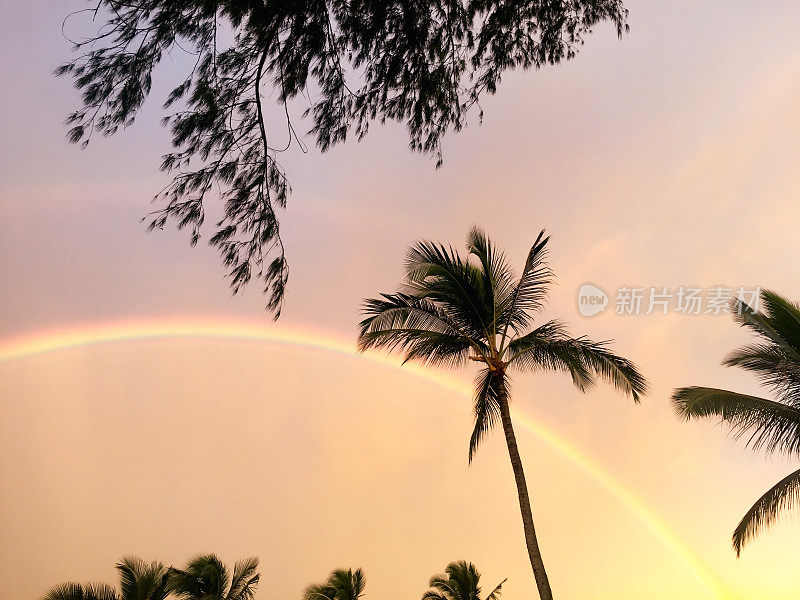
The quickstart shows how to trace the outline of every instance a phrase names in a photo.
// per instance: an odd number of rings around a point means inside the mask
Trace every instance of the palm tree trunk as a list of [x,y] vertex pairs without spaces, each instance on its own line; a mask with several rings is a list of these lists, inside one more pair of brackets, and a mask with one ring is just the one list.
[[534,526],[530,502],[522,463],[519,453],[511,419],[504,377],[499,374],[497,384],[498,398],[503,429],[517,488],[526,544],[539,595],[541,600],[552,600],[552,593],[540,551]]

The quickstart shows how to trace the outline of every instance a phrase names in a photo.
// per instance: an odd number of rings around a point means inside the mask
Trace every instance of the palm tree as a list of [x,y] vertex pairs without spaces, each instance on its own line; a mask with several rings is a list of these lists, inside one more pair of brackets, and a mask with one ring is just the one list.
[[237,562],[231,578],[228,569],[215,554],[197,556],[192,559],[184,570],[173,570],[170,583],[170,591],[182,600],[252,600],[259,578],[257,571],[258,565],[258,559],[253,557]]
[[[732,311],[736,321],[756,334],[758,342],[736,349],[723,361],[723,365],[738,367],[754,373],[774,395],[774,400],[714,388],[700,387],[688,387],[675,390],[672,398],[675,410],[687,420],[704,417],[715,417],[731,426],[735,439],[747,435],[746,444],[755,450],[763,448],[768,452],[778,452],[795,457],[800,453],[800,306],[774,292],[763,290],[760,296],[764,311],[758,312],[739,299],[733,302]],[[764,494],[746,513],[733,532],[732,541],[737,557],[746,543],[775,521],[782,512],[795,506],[800,498],[800,469],[780,481]]]
[[428,241],[417,242],[407,253],[405,283],[398,292],[365,301],[363,311],[366,317],[360,324],[359,349],[363,351],[374,347],[402,351],[406,361],[415,360],[428,364],[459,366],[471,360],[481,364],[474,399],[475,425],[469,444],[470,463],[480,442],[499,420],[504,432],[518,493],[527,549],[541,600],[551,600],[552,594],[536,537],[527,487],[510,414],[508,387],[510,371],[559,371],[569,373],[575,386],[582,392],[592,386],[598,376],[639,401],[647,386],[645,379],[631,362],[611,352],[606,342],[594,342],[584,337],[572,338],[560,321],[549,321],[533,328],[533,318],[543,307],[553,274],[546,264],[546,247],[549,240],[542,231],[531,248],[520,277],[516,277],[504,257],[481,230],[473,227],[467,237],[468,257],[462,257],[453,248]]
[[363,594],[366,583],[364,573],[360,568],[355,571],[349,570],[338,569],[332,572],[325,583],[309,585],[304,591],[303,596],[303,600],[358,600]]
[[170,570],[166,568],[159,562],[146,563],[137,557],[125,557],[115,566],[120,574],[120,591],[106,584],[99,583],[83,584],[71,582],[54,588],[45,595],[41,600],[164,600],[167,596]]
[[[423,595],[421,600],[481,600],[481,590],[479,586],[480,574],[473,564],[462,560],[450,563],[446,568],[445,573],[433,576],[429,582],[430,589]],[[501,581],[484,600],[499,600],[501,593],[501,587],[506,580]]]

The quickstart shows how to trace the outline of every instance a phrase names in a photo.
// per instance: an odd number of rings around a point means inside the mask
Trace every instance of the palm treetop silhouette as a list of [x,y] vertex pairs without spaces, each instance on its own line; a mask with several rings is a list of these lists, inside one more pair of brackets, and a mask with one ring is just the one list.
[[[759,379],[775,396],[775,400],[714,388],[693,386],[677,389],[673,395],[673,407],[685,420],[714,417],[729,425],[736,440],[747,435],[746,444],[754,450],[764,449],[769,453],[777,452],[796,458],[800,452],[800,306],[773,291],[763,290],[760,296],[763,311],[759,312],[740,300],[733,300],[732,312],[737,323],[756,334],[758,341],[735,350],[724,359],[723,365],[741,368],[755,374]],[[800,470],[797,470],[774,485],[749,509],[735,529],[732,536],[733,546],[738,557],[744,545],[776,520],[780,514],[798,504],[800,500]]]
[[471,360],[481,365],[476,384],[474,404],[475,425],[470,439],[468,455],[470,462],[482,440],[499,420],[502,424],[518,491],[527,548],[540,596],[544,600],[551,600],[552,594],[536,537],[525,478],[510,415],[508,388],[510,370],[568,372],[578,390],[586,391],[600,378],[638,402],[647,389],[647,382],[632,362],[611,352],[608,342],[595,342],[584,336],[572,338],[562,321],[551,320],[534,327],[534,318],[544,307],[553,274],[546,261],[549,238],[541,231],[531,248],[521,273],[518,277],[504,256],[480,228],[472,227],[467,236],[467,256],[463,257],[450,246],[428,241],[418,241],[407,252],[405,267],[405,280],[398,291],[364,301],[358,344],[359,349],[382,348],[403,353],[405,361],[413,360],[432,365],[462,366]]
[[126,556],[115,565],[120,577],[120,588],[119,592],[112,586],[102,583],[95,583],[83,584],[71,581],[51,589],[41,600],[166,600],[170,592],[169,586],[172,569],[166,567],[161,563],[156,561],[147,563],[135,556]]
[[479,585],[481,576],[474,565],[462,560],[448,564],[443,574],[434,575],[429,582],[430,589],[423,595],[421,600],[500,600],[502,586],[506,580],[501,581],[485,599],[481,599],[481,589]]
[[320,584],[312,584],[305,588],[303,595],[303,600],[359,600],[364,593],[366,582],[366,578],[361,568],[354,571],[351,569],[335,569],[324,583]]

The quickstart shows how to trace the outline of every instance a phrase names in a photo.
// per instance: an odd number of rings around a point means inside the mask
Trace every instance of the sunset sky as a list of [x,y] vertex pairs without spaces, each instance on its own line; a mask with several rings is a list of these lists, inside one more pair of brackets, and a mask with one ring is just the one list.
[[[725,315],[615,315],[614,295],[619,287],[764,287],[800,300],[800,169],[800,4],[796,2],[629,1],[631,32],[620,41],[609,26],[598,27],[575,60],[555,68],[506,75],[497,95],[484,101],[485,120],[445,139],[445,165],[411,153],[403,126],[374,127],[362,143],[350,142],[327,153],[290,151],[282,159],[295,190],[280,218],[291,271],[283,316],[272,324],[256,285],[232,298],[215,251],[170,227],[148,235],[140,220],[151,208],[150,199],[169,179],[157,169],[170,138],[159,125],[161,100],[184,64],[182,56],[165,61],[150,100],[132,128],[80,150],[66,142],[62,121],[80,102],[69,81],[50,74],[70,53],[60,24],[81,1],[0,1],[3,135],[0,167],[0,598],[34,598],[67,580],[115,582],[114,562],[128,553],[181,566],[193,554],[216,551],[226,562],[256,554],[262,563],[259,599],[300,600],[302,589],[341,565],[365,568],[369,600],[418,600],[429,578],[455,559],[471,559],[483,574],[485,591],[506,577],[505,600],[534,598],[535,587],[524,545],[514,482],[501,432],[494,432],[468,467],[472,371],[427,372],[381,356],[357,356],[354,351],[361,299],[396,288],[406,246],[423,237],[462,246],[469,225],[481,224],[519,267],[542,227],[552,235],[550,254],[557,281],[542,319],[562,317],[574,333],[615,340],[614,349],[637,362],[653,386],[639,407],[604,385],[580,395],[562,375],[516,374],[512,406],[544,558],[557,599],[796,599],[799,581],[800,522],[788,517],[751,543],[737,559],[729,541],[733,528],[758,496],[798,465],[751,452],[712,422],[681,423],[668,404],[673,387],[701,384],[763,394],[754,378],[719,366],[726,353],[750,338]],[[590,282],[612,295],[608,311],[588,319],[577,312],[577,290]],[[283,135],[277,110],[270,124]]]

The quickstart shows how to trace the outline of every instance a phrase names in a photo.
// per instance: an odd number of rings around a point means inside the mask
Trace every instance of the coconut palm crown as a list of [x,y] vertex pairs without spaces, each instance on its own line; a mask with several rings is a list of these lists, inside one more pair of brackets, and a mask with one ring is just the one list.
[[366,582],[364,574],[361,569],[353,570],[336,569],[329,576],[326,583],[309,585],[303,592],[303,600],[358,600],[363,595]]
[[450,563],[446,568],[445,573],[433,576],[429,582],[430,589],[423,595],[421,600],[499,600],[502,586],[506,580],[497,585],[485,599],[481,599],[481,589],[479,585],[481,576],[474,565],[463,560]]
[[128,556],[120,560],[116,566],[120,576],[120,591],[111,586],[101,583],[82,584],[73,582],[63,584],[52,589],[41,600],[165,600],[169,593],[168,588],[170,569],[165,568],[160,562],[146,563],[137,557]]
[[[800,453],[800,306],[772,291],[763,290],[759,296],[763,310],[757,311],[739,299],[733,302],[731,311],[737,323],[756,334],[757,341],[735,350],[724,359],[723,365],[740,368],[755,374],[766,388],[772,392],[773,400],[726,390],[706,387],[688,387],[677,389],[673,395],[673,404],[676,411],[687,420],[699,418],[716,418],[730,426],[735,438],[745,437],[747,445],[755,450],[763,449],[769,453],[776,452],[797,458]],[[738,557],[745,544],[774,522],[783,512],[797,505],[800,498],[800,470],[797,470],[774,485],[748,510],[733,532],[732,543]]]
[[236,562],[232,575],[229,570],[215,554],[197,556],[191,560],[184,570],[173,569],[170,580],[170,591],[182,600],[253,600],[256,588],[259,580],[258,567],[258,558],[252,557]]
[[647,388],[646,380],[631,362],[611,352],[607,342],[594,342],[585,337],[571,337],[562,321],[552,320],[537,325],[534,319],[544,306],[553,274],[546,262],[548,238],[542,230],[531,248],[521,273],[517,276],[504,255],[480,229],[472,227],[467,238],[467,257],[462,256],[451,247],[429,241],[419,241],[410,248],[406,258],[404,283],[398,291],[365,301],[362,312],[366,316],[360,325],[359,349],[381,348],[400,351],[406,361],[415,360],[424,364],[458,366],[474,361],[480,365],[474,396],[474,427],[469,443],[468,455],[470,463],[482,440],[498,421],[502,423],[518,490],[528,552],[541,598],[549,600],[552,596],[534,532],[527,489],[510,417],[508,392],[509,374],[513,371],[553,371],[568,373],[578,390],[585,391],[601,378],[638,401]]

